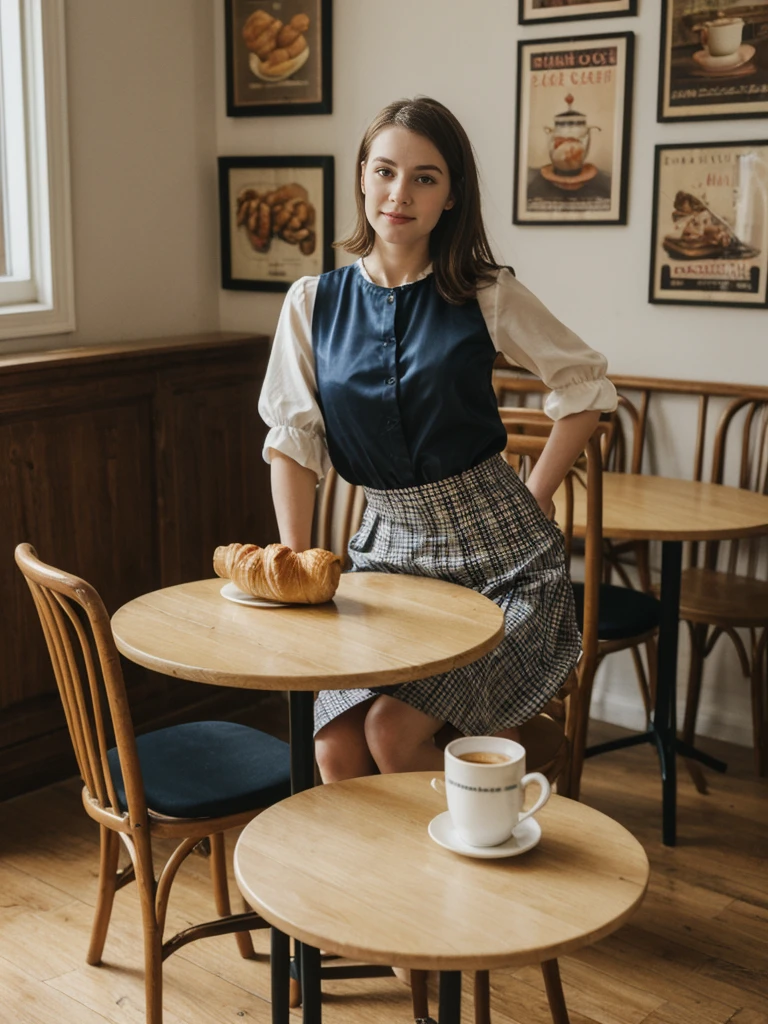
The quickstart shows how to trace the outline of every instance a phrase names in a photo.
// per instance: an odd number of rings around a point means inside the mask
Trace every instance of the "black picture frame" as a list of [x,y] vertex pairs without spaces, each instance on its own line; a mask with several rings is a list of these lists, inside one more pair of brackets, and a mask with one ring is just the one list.
[[[657,110],[657,122],[705,121],[768,117],[768,35],[765,31],[765,6],[755,7],[753,12],[746,4],[739,7],[739,17],[723,19],[742,23],[739,42],[733,60],[723,65],[723,56],[712,58],[705,46],[706,22],[699,24],[696,15],[676,9],[676,0],[662,0]],[[709,4],[711,9],[716,10],[716,4]]]
[[[332,0],[224,0],[225,28],[226,108],[229,117],[279,116],[323,114],[332,114]],[[278,37],[270,31],[276,18],[289,28],[295,18],[306,18],[308,26],[290,45],[295,46],[300,35],[304,40],[304,49],[294,57],[271,64],[272,56],[281,51],[288,56],[284,46],[278,46]],[[260,52],[264,60],[253,50],[260,36],[261,23],[252,22],[252,18],[262,18],[266,33]],[[248,34],[251,49],[244,39],[244,28]],[[249,21],[253,29],[249,33],[246,25]],[[269,46],[270,54],[263,56]]]
[[[516,149],[514,173],[513,224],[541,226],[592,225],[619,226],[627,223],[634,70],[634,32],[617,32],[593,35],[526,39],[518,41],[516,122]],[[575,104],[595,105],[605,121],[608,150],[601,144],[596,162],[587,161],[592,137],[589,133],[580,171],[556,168],[552,142],[547,145],[549,155],[545,157],[542,137],[533,134],[533,124],[554,139],[554,117],[574,111],[569,99]],[[603,125],[587,126],[600,129],[601,137]],[[568,102],[568,111],[561,110]]]
[[334,158],[330,156],[267,157],[223,156],[218,158],[218,169],[221,257],[221,285],[225,289],[285,292],[298,277],[316,275],[334,268]]
[[[648,303],[656,304],[690,305],[763,310],[768,306],[768,212],[764,199],[764,183],[768,176],[768,139],[731,142],[673,143],[655,145]],[[751,210],[753,215],[749,221],[745,215]]]
[[[534,11],[534,0],[518,0],[519,7],[518,24],[546,24],[569,21],[632,16],[637,16],[638,0],[584,0],[580,3],[569,3],[564,0],[556,5]],[[569,7],[575,8],[575,12],[563,13],[557,12],[567,12]]]

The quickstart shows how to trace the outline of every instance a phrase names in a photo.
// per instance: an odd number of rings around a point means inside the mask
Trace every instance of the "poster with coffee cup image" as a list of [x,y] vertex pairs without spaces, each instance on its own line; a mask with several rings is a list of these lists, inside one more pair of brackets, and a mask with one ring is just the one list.
[[556,38],[520,41],[518,45],[517,136],[513,213],[513,223],[549,225],[590,224],[626,224],[634,34],[629,32],[562,39]]
[[674,121],[765,117],[768,113],[768,0],[662,0],[661,46],[657,119],[661,121]]
[[765,309],[768,304],[768,140],[744,142],[656,145],[655,164],[649,302],[666,303]]

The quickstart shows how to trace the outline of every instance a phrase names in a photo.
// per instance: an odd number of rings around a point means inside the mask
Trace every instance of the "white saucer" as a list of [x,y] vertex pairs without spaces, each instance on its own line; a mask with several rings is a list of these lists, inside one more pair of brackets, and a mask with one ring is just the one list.
[[220,594],[227,599],[235,603],[264,608],[271,608],[288,607],[288,604],[255,597],[239,590],[233,583],[230,582],[221,587]]
[[755,48],[749,44],[741,44],[734,53],[720,56],[713,56],[705,49],[697,51],[692,54],[693,59],[703,68],[708,71],[730,70],[740,66],[752,58],[755,53]]
[[519,824],[511,837],[503,843],[492,847],[477,847],[467,844],[459,838],[453,828],[449,812],[444,811],[429,822],[428,831],[431,838],[442,847],[462,855],[480,859],[497,859],[515,856],[526,852],[537,845],[541,837],[541,828],[535,818],[528,818]]

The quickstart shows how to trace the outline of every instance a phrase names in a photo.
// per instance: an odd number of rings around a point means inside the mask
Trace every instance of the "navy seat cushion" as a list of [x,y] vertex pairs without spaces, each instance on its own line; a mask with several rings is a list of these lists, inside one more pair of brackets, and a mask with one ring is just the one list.
[[[627,587],[601,584],[599,600],[598,625],[598,635],[600,640],[620,640],[648,632],[658,627],[660,605],[658,600],[651,595]],[[584,611],[584,583],[574,582],[573,587],[576,609],[577,622],[582,626]]]
[[[219,817],[268,806],[290,795],[290,765],[288,744],[261,731],[241,724],[219,721],[204,721],[173,726],[138,736],[136,740],[148,807],[152,811],[168,816],[184,818]],[[124,786],[116,749],[108,751],[110,769],[122,810],[127,810]]]

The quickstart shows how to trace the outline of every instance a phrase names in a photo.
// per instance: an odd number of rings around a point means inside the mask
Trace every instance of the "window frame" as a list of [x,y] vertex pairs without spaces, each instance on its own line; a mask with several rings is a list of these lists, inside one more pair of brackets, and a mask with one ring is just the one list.
[[[14,338],[70,332],[75,328],[73,259],[67,104],[64,0],[18,0],[21,23],[23,66],[26,175],[29,233],[29,287],[23,299],[15,302],[13,292],[6,291],[0,305],[0,342]],[[0,282],[0,293],[7,283],[13,290],[19,284],[14,278]]]

